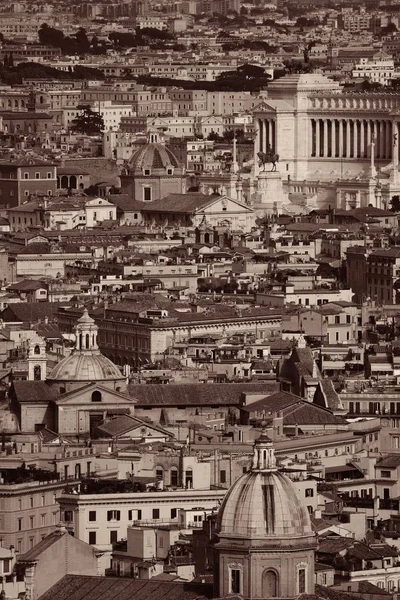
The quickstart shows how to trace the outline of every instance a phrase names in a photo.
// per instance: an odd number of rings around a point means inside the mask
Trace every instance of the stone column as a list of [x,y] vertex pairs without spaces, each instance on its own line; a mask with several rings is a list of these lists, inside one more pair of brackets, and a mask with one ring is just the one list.
[[349,159],[351,156],[351,130],[350,125],[351,121],[352,120],[348,119],[346,121],[346,155]]
[[328,120],[326,119],[325,118],[323,122],[324,124],[324,144],[323,155],[324,157],[328,157]]
[[392,151],[393,131],[392,122],[390,121],[386,121],[386,142],[385,146],[386,150],[386,158],[388,159],[392,159],[393,152]]
[[263,143],[262,152],[266,152],[267,145],[268,141],[267,134],[267,119],[263,119],[262,123],[263,135]]
[[343,119],[339,119],[338,123],[339,129],[339,150],[338,154],[339,158],[342,158],[344,155],[343,150],[344,152],[343,143]]
[[276,153],[276,122],[275,120],[271,120],[271,147],[273,152]]
[[316,156],[316,122],[315,118],[310,120],[311,130],[311,136],[310,155],[311,157]]
[[254,144],[255,152],[255,156],[260,151],[262,151],[262,141],[261,136],[262,138],[262,132],[260,120],[261,119],[257,118],[254,120],[254,124],[256,136],[256,143]]
[[332,119],[331,122],[331,155],[334,159],[336,156],[336,119]]
[[386,123],[384,120],[380,120],[380,158],[385,158],[386,134]]
[[316,125],[316,157],[320,157],[320,119],[316,119],[315,121]]
[[358,121],[357,119],[353,121],[353,156],[354,158],[358,158]]
[[399,149],[398,128],[398,123],[394,121],[393,126],[392,145],[391,143],[392,148],[391,153],[392,151],[392,161],[394,169],[398,170],[399,160]]
[[266,119],[265,121],[264,140],[264,146],[263,151],[266,153],[269,142],[269,131],[270,127],[269,123],[269,119]]
[[367,123],[366,141],[367,151],[366,156],[369,158],[371,156],[370,149],[371,138],[372,134],[371,126],[371,122],[368,118]]
[[254,147],[254,175],[256,176],[258,173],[258,159],[257,153],[262,150],[261,149],[261,142],[260,137],[261,133],[260,128],[260,123],[258,118],[255,118],[254,121],[255,136]]
[[361,118],[360,125],[360,158],[364,158],[365,156],[365,120]]

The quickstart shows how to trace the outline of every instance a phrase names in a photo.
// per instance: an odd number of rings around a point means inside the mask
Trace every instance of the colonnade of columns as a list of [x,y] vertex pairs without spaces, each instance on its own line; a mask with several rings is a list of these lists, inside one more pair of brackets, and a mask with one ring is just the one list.
[[255,121],[255,126],[257,134],[256,152],[267,152],[268,146],[270,146],[272,152],[276,152],[276,123],[274,119],[264,119],[257,118]]
[[[330,118],[311,119],[311,156],[319,158],[357,158],[362,159],[371,157],[371,143],[374,142],[375,159],[392,159],[394,134],[398,134],[398,124],[386,119],[372,119]],[[400,145],[396,143],[397,153]]]

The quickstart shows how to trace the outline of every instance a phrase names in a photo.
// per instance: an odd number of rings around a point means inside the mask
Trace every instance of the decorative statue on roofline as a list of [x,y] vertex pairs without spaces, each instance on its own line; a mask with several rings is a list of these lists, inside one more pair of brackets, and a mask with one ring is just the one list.
[[257,155],[259,159],[259,167],[263,166],[263,171],[267,170],[266,169],[266,165],[270,163],[272,164],[271,172],[277,172],[277,167],[276,163],[279,162],[279,154],[273,153],[271,146],[268,144],[266,152],[258,152]]

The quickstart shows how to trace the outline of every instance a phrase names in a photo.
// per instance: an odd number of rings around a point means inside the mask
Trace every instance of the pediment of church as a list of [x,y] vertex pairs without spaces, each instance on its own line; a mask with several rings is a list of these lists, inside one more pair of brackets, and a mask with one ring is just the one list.
[[252,208],[227,196],[221,196],[217,197],[210,197],[210,201],[207,205],[200,208],[195,212],[200,213],[207,212],[213,214],[239,212],[249,213],[249,214],[253,212]]
[[120,392],[114,390],[96,383],[90,383],[76,389],[66,392],[53,401],[58,406],[82,406],[87,407],[118,406],[125,406],[134,407],[136,401],[127,394]]

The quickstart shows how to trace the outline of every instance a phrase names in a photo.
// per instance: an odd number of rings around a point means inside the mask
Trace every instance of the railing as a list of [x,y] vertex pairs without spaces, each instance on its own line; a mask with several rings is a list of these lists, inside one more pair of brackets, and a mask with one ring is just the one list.
[[379,499],[379,509],[381,509],[397,511],[399,510],[399,500],[391,499]]
[[360,508],[371,508],[371,510],[374,506],[374,499],[370,497],[346,497],[342,496],[341,498],[345,504],[345,505],[349,507]]

